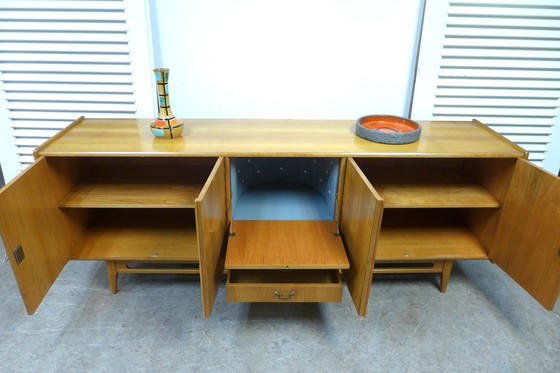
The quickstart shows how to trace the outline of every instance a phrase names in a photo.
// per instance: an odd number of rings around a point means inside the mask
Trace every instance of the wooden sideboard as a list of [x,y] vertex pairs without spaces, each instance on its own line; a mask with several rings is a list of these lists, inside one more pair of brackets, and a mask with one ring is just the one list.
[[[387,145],[370,142],[355,136],[353,121],[289,120],[186,120],[183,137],[170,140],[157,139],[149,132],[149,119],[79,119],[35,151],[36,162],[0,191],[0,231],[28,313],[32,315],[68,260],[106,260],[111,287],[116,293],[118,272],[200,273],[204,317],[209,317],[226,268],[228,275],[226,290],[227,301],[301,302],[340,301],[344,281],[360,316],[366,315],[373,273],[398,272],[436,272],[441,274],[444,292],[454,259],[491,259],[547,308],[552,310],[560,291],[560,179],[529,163],[526,152],[479,122],[424,122],[420,141],[404,145]],[[159,263],[185,264],[186,268],[158,268]],[[136,267],[130,263],[146,263],[152,267]],[[317,202],[322,212],[313,216]]]

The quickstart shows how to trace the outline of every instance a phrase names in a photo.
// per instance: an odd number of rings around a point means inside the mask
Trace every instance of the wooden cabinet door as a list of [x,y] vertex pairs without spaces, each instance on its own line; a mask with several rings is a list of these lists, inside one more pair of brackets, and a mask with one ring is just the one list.
[[347,162],[344,181],[340,219],[340,226],[345,244],[350,265],[349,269],[344,271],[344,276],[358,314],[362,317],[366,315],[367,308],[373,273],[375,251],[380,228],[384,202],[372,186],[353,159],[349,158]]
[[26,308],[29,314],[33,314],[63,268],[69,259],[72,227],[71,218],[58,208],[53,180],[50,176],[46,159],[41,157],[33,165],[0,191],[0,229],[6,250]]
[[200,274],[203,314],[205,318],[211,315],[212,310],[224,270],[225,254],[225,237],[227,229],[226,218],[227,214],[225,162],[223,158],[219,158],[201,192],[195,202],[196,224],[200,265]]
[[496,238],[489,254],[489,258],[497,264],[547,309],[552,310],[560,292],[560,179],[522,159],[518,159],[509,190],[503,205],[496,233]]

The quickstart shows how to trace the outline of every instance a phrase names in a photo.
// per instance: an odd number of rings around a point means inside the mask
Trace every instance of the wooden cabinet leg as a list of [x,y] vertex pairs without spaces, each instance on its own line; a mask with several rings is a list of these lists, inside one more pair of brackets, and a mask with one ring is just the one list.
[[106,265],[108,277],[109,282],[111,290],[113,294],[116,294],[118,290],[117,286],[118,278],[118,274],[115,261],[106,261]]
[[447,287],[448,283],[453,265],[454,261],[449,260],[451,261],[445,261],[443,265],[443,269],[441,274],[441,278],[440,291],[445,294]]

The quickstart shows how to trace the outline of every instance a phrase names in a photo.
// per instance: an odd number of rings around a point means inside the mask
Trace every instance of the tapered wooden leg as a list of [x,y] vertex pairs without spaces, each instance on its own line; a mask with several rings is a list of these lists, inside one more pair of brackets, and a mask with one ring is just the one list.
[[109,282],[112,293],[115,294],[117,293],[118,289],[117,285],[118,281],[118,274],[115,261],[106,261],[106,265]]
[[451,261],[445,261],[443,265],[443,269],[441,275],[441,280],[440,291],[445,294],[447,287],[448,283],[453,265],[454,261],[449,260]]

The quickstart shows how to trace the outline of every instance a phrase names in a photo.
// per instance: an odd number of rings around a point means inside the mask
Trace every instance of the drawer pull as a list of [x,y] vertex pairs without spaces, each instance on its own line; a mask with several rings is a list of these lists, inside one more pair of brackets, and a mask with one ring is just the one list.
[[279,291],[275,291],[274,294],[278,299],[285,300],[289,300],[293,295],[294,297],[295,293],[293,290],[287,295],[281,295]]

